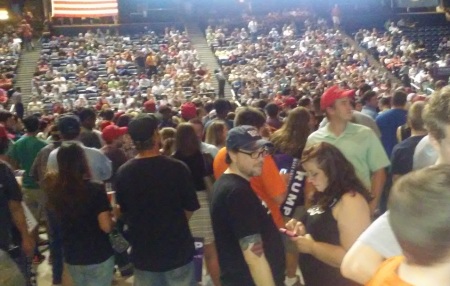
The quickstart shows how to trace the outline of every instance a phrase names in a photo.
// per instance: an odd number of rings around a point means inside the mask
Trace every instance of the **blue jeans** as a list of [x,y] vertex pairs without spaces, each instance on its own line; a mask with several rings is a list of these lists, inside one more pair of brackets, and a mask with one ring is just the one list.
[[99,264],[85,265],[72,265],[68,264],[67,266],[75,286],[111,286],[113,278],[114,270],[114,257],[112,256],[105,261]]
[[50,254],[51,252],[53,262],[52,263],[52,268],[53,284],[62,284],[63,262],[62,236],[61,227],[56,217],[56,214],[49,210],[47,211],[49,242]]
[[134,276],[134,286],[196,286],[194,264],[191,260],[191,262],[183,266],[170,271],[162,272],[156,272],[144,271],[135,269]]

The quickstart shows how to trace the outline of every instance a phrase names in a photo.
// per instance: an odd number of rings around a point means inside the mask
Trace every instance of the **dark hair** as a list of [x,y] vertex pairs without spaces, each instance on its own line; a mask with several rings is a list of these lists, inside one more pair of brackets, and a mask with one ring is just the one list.
[[379,101],[381,105],[385,106],[389,106],[390,108],[391,102],[391,98],[389,97],[383,97],[385,96],[381,97]]
[[319,168],[324,172],[328,179],[328,185],[324,192],[315,192],[313,200],[314,203],[323,208],[328,207],[335,199],[339,200],[345,193],[360,193],[368,202],[372,199],[371,195],[361,181],[356,175],[354,167],[336,147],[326,142],[321,142],[303,151],[301,162],[303,164],[308,161],[312,160],[316,160]]
[[434,166],[413,172],[401,177],[393,186],[388,204],[390,212],[389,218],[389,222],[406,258],[407,263],[425,266],[429,266],[440,263],[447,259],[450,252],[450,210],[448,203],[450,200],[450,194],[448,187],[450,184],[450,166],[444,164]]
[[296,107],[288,113],[287,119],[283,126],[278,130],[271,136],[270,140],[274,145],[276,150],[282,153],[284,153],[297,158],[301,157],[301,155],[306,144],[307,139],[311,131],[309,126],[309,122],[311,114],[306,108],[302,107]]
[[365,92],[361,98],[361,101],[363,105],[367,104],[367,102],[369,102],[372,98],[377,96],[377,93],[375,91],[371,90],[370,90],[366,92]]
[[33,133],[39,130],[40,124],[39,119],[37,116],[31,115],[32,116],[27,116],[27,117],[23,119],[23,123],[26,130],[26,132]]
[[308,97],[302,97],[298,102],[299,106],[305,107],[311,104],[312,102],[312,100]]
[[0,122],[6,122],[9,118],[13,117],[13,113],[10,112],[5,110],[0,110]]
[[91,178],[91,174],[84,151],[77,143],[62,143],[57,153],[57,158],[58,168],[57,172],[51,172],[46,174],[44,181],[45,190],[48,192],[48,204],[49,208],[55,211],[58,216],[66,215],[72,218],[77,218],[84,210],[86,201],[89,195],[89,191],[85,186],[85,181]]
[[57,124],[53,124],[49,129],[49,131],[48,135],[51,136],[51,140],[56,141],[60,141],[61,139],[60,133],[58,128]]
[[277,104],[273,103],[270,103],[265,106],[265,110],[269,117],[276,117],[278,114],[280,109],[279,108]]
[[78,114],[79,118],[81,122],[86,121],[84,120],[94,119],[96,118],[96,114],[94,110],[90,108],[83,108]]
[[370,85],[366,84],[362,84],[359,88],[359,94],[362,95],[366,92],[372,89]]
[[181,123],[177,126],[175,140],[175,144],[176,152],[178,152],[185,156],[189,156],[199,152],[201,147],[201,143],[196,134],[192,124],[188,123]]
[[392,105],[395,106],[400,107],[405,105],[407,101],[407,95],[405,92],[398,90],[399,91],[395,91],[392,97]]
[[217,115],[222,115],[224,116],[229,112],[231,108],[230,103],[229,101],[225,99],[219,98],[214,103],[214,108],[216,111]]
[[206,102],[208,103],[205,103],[204,108],[207,113],[211,112],[214,108],[214,103],[210,102]]
[[234,125],[235,127],[243,125],[248,125],[253,126],[259,129],[260,128],[266,123],[266,120],[264,114],[259,109],[252,107],[244,107],[237,110],[237,113],[234,121]]
[[0,154],[5,154],[7,151],[9,147],[10,143],[10,141],[8,137],[0,137]]
[[264,109],[267,105],[267,101],[263,100],[259,100],[255,103],[255,107],[259,108],[260,109],[264,110]]
[[121,115],[117,120],[116,126],[117,125],[119,127],[127,127],[130,121],[131,121],[131,117],[129,115],[125,114]]
[[112,121],[114,117],[114,115],[115,115],[113,110],[109,109],[103,111],[102,110],[101,115],[104,120]]

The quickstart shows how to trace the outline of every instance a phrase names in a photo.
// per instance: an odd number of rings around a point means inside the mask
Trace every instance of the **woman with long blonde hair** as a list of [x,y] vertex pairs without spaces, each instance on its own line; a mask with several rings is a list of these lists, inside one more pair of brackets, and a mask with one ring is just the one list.
[[227,124],[223,121],[219,120],[215,120],[206,128],[205,143],[207,143],[213,145],[220,149],[225,146],[225,142],[228,130]]

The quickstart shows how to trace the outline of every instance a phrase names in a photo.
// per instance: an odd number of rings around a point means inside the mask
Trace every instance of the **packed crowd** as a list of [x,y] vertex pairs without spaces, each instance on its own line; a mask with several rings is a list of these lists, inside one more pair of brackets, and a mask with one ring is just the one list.
[[355,41],[370,52],[377,59],[390,71],[400,79],[405,86],[411,86],[411,83],[419,87],[424,90],[428,87],[433,86],[433,73],[436,68],[443,67],[448,67],[450,63],[448,35],[450,31],[447,27],[399,27],[392,21],[388,26],[386,31],[381,32],[374,28],[372,31],[361,29],[355,34]]
[[319,18],[310,18],[300,25],[293,23],[283,25],[282,28],[262,26],[259,22],[252,20],[248,23],[248,27],[229,29],[225,26],[207,27],[206,36],[210,42],[220,63],[235,93],[240,100],[249,104],[253,101],[263,98],[273,100],[282,105],[281,98],[295,102],[304,97],[312,100],[322,94],[324,87],[332,83],[341,83],[350,89],[356,89],[365,82],[383,89],[389,82],[387,75],[375,68],[369,65],[366,55],[357,51],[338,31],[327,28],[326,20]]
[[0,39],[0,108],[3,108],[8,100],[7,91],[13,87],[14,80],[19,59],[21,51],[21,46],[22,40],[16,29],[12,26],[6,26],[1,32],[2,36]]
[[121,111],[141,108],[147,100],[162,101],[178,107],[189,97],[207,97],[213,93],[209,71],[199,60],[196,51],[190,43],[186,33],[172,28],[167,28],[163,35],[159,35],[152,31],[142,35],[128,36],[111,35],[110,31],[102,32],[99,28],[95,33],[90,30],[75,37],[53,37],[43,44],[42,54],[36,68],[35,76],[32,81],[34,99],[30,103],[28,107],[28,113],[60,113],[94,105],[97,110],[104,108],[116,108]]
[[[224,25],[207,29],[206,35],[221,61],[225,75],[237,93],[237,100],[200,98],[200,91],[194,88],[190,99],[180,88],[206,84],[210,73],[196,60],[195,52],[184,35],[169,29],[161,40],[151,33],[137,39],[88,32],[76,38],[52,38],[45,46],[33,84],[36,98],[53,100],[60,103],[56,116],[45,115],[37,99],[29,107],[30,115],[22,119],[10,112],[0,111],[0,220],[4,226],[0,232],[0,285],[31,285],[27,263],[19,263],[28,255],[38,264],[44,258],[34,244],[39,240],[35,225],[28,231],[25,216],[47,220],[54,286],[63,283],[63,261],[75,285],[111,285],[115,269],[123,276],[134,275],[134,285],[195,285],[202,280],[202,261],[213,285],[371,285],[445,285],[449,284],[450,241],[448,224],[449,144],[450,89],[445,82],[429,97],[412,94],[407,86],[393,87],[385,75],[369,65],[365,57],[343,39],[338,31],[327,28],[324,19],[307,19],[303,33],[291,22],[282,28],[262,30],[257,19],[251,18],[247,26],[233,30]],[[91,103],[79,104],[90,97],[93,93]],[[178,78],[186,73],[186,82]],[[10,228],[15,229],[15,236],[11,237]],[[77,98],[68,105],[71,95]]]

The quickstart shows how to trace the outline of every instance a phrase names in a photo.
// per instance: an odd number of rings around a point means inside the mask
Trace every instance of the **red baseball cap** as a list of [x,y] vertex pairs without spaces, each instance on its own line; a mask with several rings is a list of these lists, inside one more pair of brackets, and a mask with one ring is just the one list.
[[9,133],[5,127],[1,124],[0,125],[0,138],[4,138],[13,139],[14,137],[14,135]]
[[333,105],[335,101],[339,99],[346,98],[349,96],[349,92],[339,88],[339,86],[335,85],[326,90],[321,97],[320,104],[321,110],[325,110],[329,107]]
[[284,100],[284,106],[293,106],[295,105],[296,107],[297,103],[297,102],[295,98],[291,96],[287,97]]
[[156,104],[154,100],[150,99],[151,100],[147,100],[144,104],[145,111],[152,113],[156,112]]
[[356,90],[350,89],[351,90],[346,90],[343,92],[343,96],[354,99],[356,95]]
[[185,102],[181,107],[181,117],[184,119],[189,120],[194,118],[197,117],[197,110],[195,104],[194,104],[191,102]]
[[100,125],[100,130],[102,131],[108,126],[114,124],[110,121],[105,120],[101,122]]
[[128,132],[128,128],[126,127],[119,127],[115,125],[110,125],[106,127],[105,127],[102,132],[102,138],[107,142],[111,142],[121,136],[127,133]]

